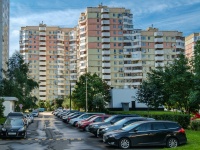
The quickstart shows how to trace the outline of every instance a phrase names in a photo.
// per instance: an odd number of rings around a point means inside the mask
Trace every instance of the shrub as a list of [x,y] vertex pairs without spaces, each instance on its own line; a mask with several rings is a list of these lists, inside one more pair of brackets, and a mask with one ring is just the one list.
[[200,120],[193,120],[195,121],[191,121],[190,126],[191,129],[196,131],[200,131]]

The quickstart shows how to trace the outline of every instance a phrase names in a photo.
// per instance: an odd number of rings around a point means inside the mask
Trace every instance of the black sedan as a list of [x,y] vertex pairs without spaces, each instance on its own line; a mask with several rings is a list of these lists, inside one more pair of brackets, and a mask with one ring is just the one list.
[[7,118],[4,124],[2,124],[2,128],[0,130],[0,135],[2,138],[5,137],[14,137],[27,138],[27,126],[23,119],[21,118],[15,118],[11,117],[13,118]]
[[151,121],[156,120],[152,118],[138,117],[127,117],[121,120],[116,122],[116,123],[109,125],[102,126],[97,130],[97,134],[99,137],[103,137],[103,133],[104,134],[111,131],[116,130],[118,130],[132,123],[139,121]]
[[172,148],[179,146],[177,145],[185,144],[187,141],[185,131],[178,123],[169,121],[141,121],[129,125],[125,127],[120,130],[117,130],[106,133],[103,136],[103,142],[109,144],[109,145],[118,146],[123,149],[126,149],[133,146],[156,146],[154,145],[166,146]]

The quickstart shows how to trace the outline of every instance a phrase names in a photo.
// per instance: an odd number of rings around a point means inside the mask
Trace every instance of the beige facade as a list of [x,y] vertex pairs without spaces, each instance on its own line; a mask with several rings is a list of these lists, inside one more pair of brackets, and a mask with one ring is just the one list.
[[185,54],[187,58],[191,58],[194,54],[194,50],[195,42],[196,44],[197,40],[200,40],[200,33],[193,33],[191,34],[185,38]]
[[41,100],[51,100],[57,98],[63,97],[69,94],[69,73],[70,75],[69,68],[69,34],[72,29],[70,28],[63,28],[51,26],[46,26],[45,24],[41,24],[38,26],[31,26],[21,27],[20,36],[20,52],[24,57],[26,63],[29,63],[29,76],[39,82],[39,89],[33,90],[33,95],[37,96]]

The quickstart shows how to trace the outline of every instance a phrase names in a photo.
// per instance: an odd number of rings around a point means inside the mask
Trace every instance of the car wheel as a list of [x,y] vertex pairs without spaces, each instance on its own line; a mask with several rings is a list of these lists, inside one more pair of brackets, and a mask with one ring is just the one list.
[[73,124],[74,128],[75,127],[77,122],[76,120]]
[[86,126],[85,128],[85,132],[86,130],[88,133],[89,129],[89,126]]
[[119,147],[123,149],[128,149],[131,145],[131,143],[129,139],[127,138],[124,138],[120,139],[119,143]]
[[174,148],[178,146],[178,140],[175,138],[170,138],[168,139],[166,144],[168,148]]
[[27,132],[25,132],[25,134],[23,138],[26,139],[27,137]]

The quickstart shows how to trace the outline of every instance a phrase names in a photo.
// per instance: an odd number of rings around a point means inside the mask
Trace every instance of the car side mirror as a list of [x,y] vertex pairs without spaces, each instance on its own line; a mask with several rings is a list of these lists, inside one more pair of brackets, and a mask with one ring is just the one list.
[[114,124],[114,121],[110,121],[111,124]]
[[123,124],[123,127],[127,126],[127,124]]

